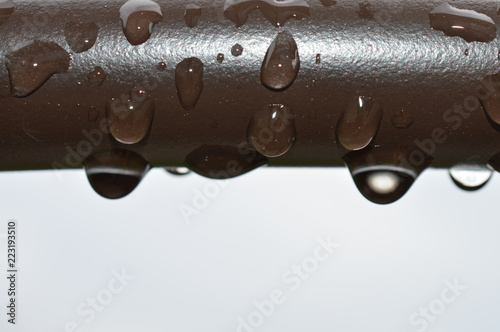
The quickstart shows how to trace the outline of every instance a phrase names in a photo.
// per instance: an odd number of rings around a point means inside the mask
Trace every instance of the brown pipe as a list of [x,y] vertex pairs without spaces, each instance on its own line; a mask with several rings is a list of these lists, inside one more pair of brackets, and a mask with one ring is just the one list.
[[[14,8],[1,11],[0,42],[0,170],[80,168],[87,158],[114,150],[133,152],[154,167],[190,166],[201,174],[218,178],[223,170],[231,177],[265,163],[271,166],[341,166],[356,151],[362,151],[367,164],[396,165],[417,174],[432,161],[432,167],[450,167],[461,163],[485,165],[500,151],[498,79],[493,75],[500,70],[499,49],[496,25],[499,21],[496,2],[454,1],[452,10],[439,3],[419,0],[408,3],[387,0],[368,2],[297,0],[287,6],[273,0],[233,1],[195,1],[191,4],[176,0],[138,7],[124,1],[27,1],[17,1]],[[397,156],[387,157],[388,151],[399,151]]]

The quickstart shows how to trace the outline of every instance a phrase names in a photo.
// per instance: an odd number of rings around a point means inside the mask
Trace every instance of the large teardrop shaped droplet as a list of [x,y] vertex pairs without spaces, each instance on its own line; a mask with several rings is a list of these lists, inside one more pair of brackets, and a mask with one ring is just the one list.
[[489,119],[498,125],[500,125],[500,73],[490,75],[484,78],[479,86],[478,92],[479,98],[483,107],[484,111]]
[[355,100],[351,101],[339,120],[337,126],[337,138],[339,143],[348,150],[353,151],[360,150],[365,148],[372,143],[378,132],[383,114],[381,106],[376,102],[369,98],[361,96]]
[[474,191],[483,188],[492,177],[493,171],[490,167],[484,165],[470,164],[458,164],[453,167],[448,171],[454,183],[460,188],[467,191]]
[[233,178],[248,172],[267,163],[267,158],[260,154],[254,150],[249,148],[247,144],[241,144],[239,147],[219,145],[204,145],[196,149],[189,154],[186,159],[186,163],[187,167],[198,174],[208,178],[217,179],[224,179]]
[[93,22],[70,22],[66,24],[65,33],[66,41],[69,46],[75,53],[79,53],[84,52],[92,48],[96,41],[98,35],[99,29],[97,25]]
[[84,164],[88,180],[95,191],[104,198],[113,199],[123,198],[132,192],[138,185],[150,168],[149,163],[139,155],[133,152],[124,150],[112,150],[112,151],[95,154],[87,158]]
[[203,82],[203,73],[204,67],[202,62],[197,58],[188,58],[179,63],[176,67],[175,74],[175,79],[179,100],[183,108],[187,110],[193,109],[198,101],[202,93],[204,85]]
[[187,4],[186,7],[184,16],[186,25],[191,28],[193,28],[198,24],[199,18],[200,18],[202,14],[202,10],[200,6],[192,4]]
[[138,89],[134,89],[127,94],[124,94],[119,98],[109,100],[106,105],[106,116],[109,130],[113,137],[119,142],[125,144],[134,144],[139,142],[145,138],[150,131],[155,111],[155,100],[149,96],[145,90]]
[[128,0],[120,9],[120,16],[123,26],[123,30],[128,41],[133,45],[139,45],[145,42],[150,38],[154,25],[158,23],[162,20],[162,14],[160,6],[152,0]]
[[389,204],[395,202],[404,196],[421,172],[430,164],[431,158],[427,156],[421,160],[420,159],[418,165],[412,157],[413,150],[423,153],[415,147],[388,147],[351,152],[344,157],[345,162],[349,169],[356,185],[361,194],[370,201],[377,204]]
[[248,128],[248,138],[250,143],[256,151],[267,157],[277,157],[286,153],[292,146],[296,138],[296,133],[294,116],[285,105],[279,104],[272,104],[265,107],[254,114]]
[[306,0],[226,0],[224,8],[224,16],[234,22],[238,28],[245,24],[248,19],[249,14],[256,9],[260,9],[265,18],[271,22],[276,27],[283,27],[284,25],[289,19],[294,18],[297,20],[302,20],[309,17],[309,6]]
[[273,41],[268,50],[262,65],[261,74],[261,81],[263,85],[272,90],[282,90],[288,88],[295,80],[298,74],[300,67],[300,60],[297,45],[292,35],[287,30],[279,33],[275,40]]
[[492,18],[484,14],[471,10],[458,9],[447,3],[443,3],[432,11],[429,15],[431,28],[433,29],[442,31],[446,36],[458,36],[469,42],[477,41],[480,42],[491,42],[496,36],[496,26]]
[[4,1],[0,1],[0,25],[1,25],[7,21],[14,11],[14,4],[12,0],[2,0]]
[[54,42],[43,42],[37,40],[30,44],[6,55],[7,61],[7,68],[9,72],[12,94],[16,97],[26,97],[41,87],[52,75],[67,71],[71,59],[70,54]]

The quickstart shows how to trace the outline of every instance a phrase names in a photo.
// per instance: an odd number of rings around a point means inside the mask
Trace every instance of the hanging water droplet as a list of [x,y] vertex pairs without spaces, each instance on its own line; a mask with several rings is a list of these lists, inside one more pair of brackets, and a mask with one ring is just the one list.
[[193,28],[196,26],[202,14],[202,10],[201,7],[193,4],[189,4],[187,5],[186,6],[185,13],[184,18],[185,16],[185,22],[188,27]]
[[395,202],[405,195],[420,173],[429,166],[431,159],[427,156],[418,164],[412,163],[411,154],[418,149],[409,145],[404,147],[391,147],[368,149],[349,153],[344,158],[358,189],[364,197],[376,204],[389,204]]
[[120,9],[120,17],[122,22],[123,30],[128,41],[133,45],[139,45],[147,41],[151,35],[153,26],[162,20],[162,14],[160,6],[152,0],[128,0]]
[[84,52],[92,48],[95,43],[97,39],[99,29],[97,25],[93,22],[68,22],[65,28],[65,33],[66,41],[69,46],[75,53],[79,53]]
[[247,144],[242,144],[238,147],[218,145],[204,145],[196,149],[189,154],[186,159],[186,164],[188,168],[202,176],[215,179],[226,179],[239,176],[263,165],[267,163],[267,159],[263,156],[254,150],[249,148]]
[[481,81],[480,88],[477,92],[482,105],[485,112],[488,118],[496,124],[500,125],[500,73],[495,74],[487,76]]
[[224,54],[220,53],[217,55],[217,60],[220,64],[221,63],[224,61]]
[[1,25],[7,21],[14,11],[14,4],[12,0],[1,0],[0,3],[0,25]]
[[231,49],[231,54],[236,57],[242,55],[243,51],[243,47],[239,44],[235,44]]
[[229,19],[235,23],[238,28],[245,24],[248,19],[249,14],[254,10],[259,9],[266,19],[270,21],[275,27],[282,27],[289,19],[294,18],[297,20],[302,20],[309,17],[309,4],[304,0],[226,0],[224,8],[224,15]]
[[446,36],[458,36],[469,42],[477,41],[480,42],[491,42],[496,36],[496,26],[494,22],[489,16],[470,10],[458,9],[447,3],[443,3],[443,4],[434,9],[429,15],[431,28],[433,29],[442,31]]
[[449,173],[454,183],[460,188],[467,191],[474,191],[480,189],[485,186],[492,176],[493,170],[487,166],[474,164],[458,164],[450,169]]
[[296,138],[295,121],[295,117],[288,109],[285,105],[279,104],[270,104],[254,114],[248,128],[248,138],[250,143],[256,151],[267,157],[278,157],[286,153],[292,146]]
[[67,71],[69,67],[70,59],[70,55],[62,48],[58,44],[51,42],[43,42],[37,40],[27,46],[21,48],[6,55],[7,61],[7,68],[9,72],[12,94],[16,97],[26,97],[41,87],[52,75]]
[[105,81],[107,77],[107,75],[104,70],[101,67],[97,66],[99,67],[95,67],[95,68],[87,77],[91,85],[95,87],[102,86]]
[[410,127],[414,122],[414,118],[410,115],[408,111],[401,109],[399,112],[392,117],[392,122],[393,126],[399,129],[405,129]]
[[298,74],[300,67],[300,60],[297,45],[292,35],[288,31],[283,31],[278,34],[276,38],[269,47],[262,65],[261,74],[261,81],[263,85],[272,90],[283,90],[289,87],[295,80]]
[[376,102],[369,98],[361,96],[355,100],[351,101],[339,120],[337,126],[337,134],[338,142],[345,148],[352,151],[364,149],[373,141],[377,134],[379,129],[383,114],[381,106]]
[[135,189],[150,169],[149,163],[139,155],[133,152],[124,150],[112,150],[112,151],[95,154],[87,158],[84,164],[87,176],[90,183],[94,190],[100,195],[105,198],[112,199],[117,199],[125,197]]
[[187,110],[193,109],[197,103],[202,93],[204,85],[203,82],[203,73],[204,67],[202,62],[197,58],[187,58],[178,64],[175,71],[175,79],[179,100],[183,108]]
[[119,142],[123,144],[136,144],[145,138],[150,131],[155,111],[155,101],[149,96],[145,90],[139,89],[133,89],[128,94],[124,94],[118,99],[113,98],[106,103],[106,116],[109,130],[113,137]]
[[165,70],[167,66],[165,62],[160,62],[159,64],[158,62],[157,68],[158,70],[163,71]]
[[100,114],[99,110],[95,109],[97,108],[93,106],[90,106],[88,109],[88,121],[91,123],[96,123],[98,119]]
[[359,3],[359,11],[357,11],[358,16],[362,19],[372,19],[374,18],[374,14],[372,10],[370,9],[371,7],[371,3],[367,1],[363,1],[365,2]]
[[191,172],[188,168],[184,167],[168,167],[164,169],[169,173],[173,175],[180,176],[182,176],[190,174]]

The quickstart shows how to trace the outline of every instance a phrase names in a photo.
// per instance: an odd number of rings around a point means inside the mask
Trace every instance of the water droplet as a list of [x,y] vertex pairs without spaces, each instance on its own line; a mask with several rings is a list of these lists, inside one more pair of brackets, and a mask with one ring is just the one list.
[[95,154],[87,158],[84,164],[87,176],[90,183],[94,190],[100,195],[105,198],[112,199],[117,199],[125,197],[135,189],[150,169],[149,163],[139,155],[133,152],[124,150],[112,150],[112,151]]
[[91,85],[95,87],[102,86],[105,81],[107,77],[106,73],[100,66],[96,67],[95,68],[87,77]]
[[96,123],[98,119],[100,114],[99,110],[95,109],[97,108],[93,106],[90,106],[88,109],[88,119],[90,123]]
[[168,167],[164,169],[169,173],[173,175],[180,176],[182,176],[190,174],[191,172],[188,168],[184,167]]
[[249,14],[254,10],[259,9],[266,19],[270,21],[275,27],[282,27],[289,19],[294,18],[297,20],[302,20],[309,17],[309,6],[305,0],[226,0],[224,8],[224,15],[229,19],[235,23],[238,28],[245,24],[248,19]]
[[500,88],[498,88],[500,85],[500,73],[495,74],[487,76],[481,82],[480,88],[478,91],[479,98],[486,114],[488,118],[496,124],[500,125]]
[[216,179],[226,179],[239,176],[263,165],[267,163],[267,159],[263,156],[254,150],[249,148],[245,142],[238,147],[219,145],[204,145],[196,149],[189,154],[186,159],[186,165],[193,171],[205,177]]
[[401,109],[399,112],[392,117],[392,122],[393,126],[399,129],[405,129],[411,126],[414,122],[414,118],[410,115],[408,111]]
[[117,141],[123,144],[136,144],[145,138],[150,131],[155,111],[155,101],[149,96],[145,90],[137,89],[133,89],[128,94],[124,94],[118,99],[112,99],[106,103],[106,116],[109,129],[111,134]]
[[128,41],[133,45],[139,45],[147,41],[151,35],[153,26],[162,20],[162,14],[160,6],[156,3],[150,0],[128,0],[120,9],[120,17],[122,22],[123,30]]
[[292,146],[296,138],[295,121],[295,117],[288,109],[285,105],[279,104],[272,104],[267,106],[255,113],[248,127],[248,138],[250,143],[256,151],[267,157],[278,157],[286,153]]
[[370,9],[372,4],[367,1],[363,1],[365,2],[359,3],[359,11],[357,11],[358,16],[362,19],[372,19],[374,18],[374,14],[372,10]]
[[383,114],[381,106],[376,102],[369,98],[361,96],[355,100],[351,101],[339,120],[337,126],[337,137],[340,144],[345,148],[352,151],[364,149],[373,141],[377,134],[379,129]]
[[321,62],[321,54],[317,54],[316,57],[316,63],[318,66]]
[[469,49],[467,49],[464,51],[464,55],[467,56],[469,55]]
[[16,97],[26,97],[41,87],[52,75],[67,71],[69,67],[70,59],[70,55],[62,48],[58,44],[51,42],[43,42],[38,40],[26,46],[7,54],[7,68],[9,72],[12,94]]
[[12,0],[2,0],[4,1],[0,1],[0,25],[1,25],[6,22],[11,15],[14,11],[14,4]]
[[93,22],[70,22],[66,24],[65,32],[66,42],[73,51],[73,52],[78,53],[84,52],[92,48],[95,43],[96,42],[99,30],[98,26]]
[[193,4],[188,4],[187,6],[186,4],[185,15],[185,22],[188,27],[193,28],[196,26],[202,14],[202,10],[201,7]]
[[160,62],[159,64],[158,62],[157,68],[158,70],[163,71],[165,70],[167,66],[165,62]]
[[468,191],[474,191],[480,189],[485,186],[490,179],[493,173],[493,170],[487,166],[474,164],[458,164],[451,168],[449,172],[452,179],[457,186],[462,189]]
[[263,85],[272,90],[283,90],[289,87],[295,80],[298,74],[300,67],[300,60],[296,42],[291,34],[287,31],[283,31],[278,34],[276,38],[269,47],[262,65],[261,74],[261,81]]
[[441,31],[448,36],[458,36],[469,42],[477,41],[482,42],[491,42],[496,36],[496,26],[493,20],[488,16],[472,10],[457,9],[446,3],[443,4],[434,9],[429,15],[431,28],[437,30]]
[[243,47],[239,44],[235,44],[231,49],[231,54],[236,57],[240,56],[243,52]]
[[220,64],[221,63],[224,61],[224,54],[220,53],[217,55],[217,60]]
[[333,6],[331,5],[336,5],[337,3],[337,1],[335,0],[320,0],[323,5],[323,6],[328,7]]
[[202,93],[204,85],[203,82],[203,73],[204,67],[202,62],[197,58],[188,58],[179,63],[176,67],[175,74],[175,79],[179,100],[183,108],[187,110],[193,109],[198,101]]
[[429,166],[431,159],[427,157],[421,161],[420,165],[412,164],[410,156],[413,151],[421,151],[414,147],[387,147],[378,149],[376,148],[352,152],[346,155],[344,159],[350,171],[356,186],[363,196],[372,202],[378,204],[389,204],[395,202],[405,195],[416,179],[423,170]]

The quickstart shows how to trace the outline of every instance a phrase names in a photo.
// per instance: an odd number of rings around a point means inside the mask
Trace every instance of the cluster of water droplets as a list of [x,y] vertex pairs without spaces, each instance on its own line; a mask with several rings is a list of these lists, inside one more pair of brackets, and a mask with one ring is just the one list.
[[[360,192],[371,201],[381,204],[392,203],[403,196],[421,172],[430,164],[431,159],[428,155],[418,163],[408,162],[415,147],[387,146],[381,147],[374,144],[384,116],[383,106],[370,96],[353,96],[336,123],[336,142],[344,154],[344,159]],[[267,163],[269,158],[275,158],[286,154],[297,140],[294,109],[283,97],[283,103],[266,103],[252,115],[247,128],[247,142],[239,146],[217,145],[204,145],[192,151],[185,159],[186,167],[170,167],[165,170],[174,175],[184,175],[193,171],[209,178],[226,179],[241,175]],[[258,11],[278,30],[262,59],[260,78],[262,85],[275,92],[281,92],[290,88],[298,78],[301,63],[297,44],[292,34],[283,28],[289,19],[303,20],[309,17],[309,4],[304,0],[226,0],[223,14],[239,28],[247,22],[251,12]],[[6,65],[9,73],[12,95],[23,99],[38,90],[54,75],[66,72],[69,68],[72,55],[55,42],[36,40],[29,44],[12,50],[6,56]],[[149,162],[136,153],[119,147],[112,150],[92,154],[84,163],[91,186],[104,198],[123,198],[136,187],[150,168]],[[155,110],[155,101],[144,88],[138,87],[108,100],[105,106],[106,125],[112,138],[124,147],[144,142],[151,131]],[[489,42],[496,37],[496,27],[492,19],[486,15],[465,9],[457,9],[445,2],[429,13],[431,29],[442,31],[447,36],[458,36],[468,42]],[[151,0],[127,0],[120,9],[120,17],[124,34],[129,43],[134,46],[146,43],[153,32],[154,26],[162,21],[163,15],[159,4]],[[175,68],[175,81],[179,103],[187,111],[194,110],[203,93],[204,63],[195,56],[180,61]],[[450,169],[450,176],[459,187],[466,190],[476,190],[484,186],[492,176],[493,169],[500,170],[500,157],[495,156],[485,165],[474,163],[458,164]],[[77,20],[66,24],[64,32],[67,45],[75,54],[91,50],[98,38],[99,28],[94,22]],[[480,100],[490,120],[500,126],[500,89],[496,89]],[[415,119],[404,107],[391,116],[391,124],[397,129],[406,129],[413,125]],[[202,15],[202,8],[195,4],[186,4],[184,14],[185,25],[193,30],[197,26]],[[107,72],[97,65],[86,77],[90,86],[98,88],[106,82]],[[0,0],[0,25],[6,21],[14,11],[13,0]],[[370,2],[361,2],[357,14],[361,19],[374,19]],[[93,106],[88,109],[89,123],[96,123],[100,115],[99,109]],[[236,43],[229,52],[235,57],[245,56],[244,46]],[[325,7],[335,6],[336,0],[320,0]],[[215,60],[221,64],[226,60],[224,53],[217,53]],[[500,73],[487,77],[494,82],[500,82]],[[163,71],[167,68],[166,62],[159,62],[156,69]],[[317,68],[321,63],[321,53],[314,58]]]

